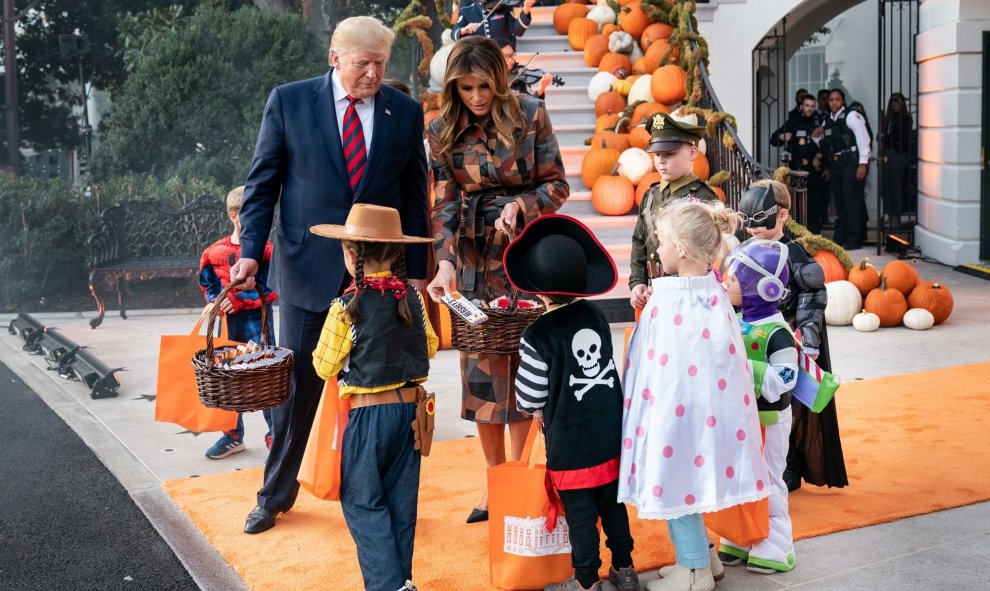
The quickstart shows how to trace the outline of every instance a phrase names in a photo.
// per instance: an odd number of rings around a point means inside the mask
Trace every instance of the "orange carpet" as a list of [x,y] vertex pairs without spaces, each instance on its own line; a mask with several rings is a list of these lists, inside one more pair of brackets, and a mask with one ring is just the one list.
[[[790,497],[796,539],[866,526],[990,499],[985,475],[990,471],[990,451],[985,430],[990,421],[990,362],[845,384],[839,391],[839,415],[850,486],[844,489],[803,488]],[[260,469],[165,482],[165,489],[252,589],[362,589],[354,546],[337,503],[316,500],[303,490],[293,511],[279,517],[277,528],[255,537],[242,534],[243,520],[254,504],[254,494],[262,481]],[[487,524],[465,525],[463,521],[478,496],[485,477],[481,452],[476,439],[437,442],[423,466],[414,568],[416,583],[424,591],[488,589]],[[637,570],[647,570],[672,562],[672,549],[663,523],[633,520]]]

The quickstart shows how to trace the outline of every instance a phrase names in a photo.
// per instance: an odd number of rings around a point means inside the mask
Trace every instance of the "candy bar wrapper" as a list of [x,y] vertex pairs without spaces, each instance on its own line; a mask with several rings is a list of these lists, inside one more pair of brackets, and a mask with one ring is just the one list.
[[475,304],[462,296],[459,292],[455,291],[449,296],[443,296],[441,300],[449,309],[460,317],[466,322],[472,326],[480,324],[488,320],[488,316]]
[[[507,309],[513,306],[511,299],[505,296],[502,296],[491,301],[487,305],[488,308],[499,309]],[[519,309],[534,309],[538,307],[538,303],[530,300],[522,299],[518,299],[515,306]]]

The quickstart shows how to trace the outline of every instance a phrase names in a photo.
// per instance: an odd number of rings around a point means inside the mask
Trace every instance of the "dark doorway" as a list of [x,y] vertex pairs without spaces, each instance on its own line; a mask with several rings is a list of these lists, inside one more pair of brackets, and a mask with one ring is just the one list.
[[781,149],[771,145],[769,137],[783,125],[786,118],[790,100],[787,96],[787,83],[788,65],[786,53],[786,17],[771,32],[763,38],[753,51],[754,92],[754,156],[758,162],[772,169],[781,165]]
[[982,101],[980,167],[981,172],[980,227],[980,237],[979,256],[981,260],[990,260],[990,31],[983,31],[982,82]]

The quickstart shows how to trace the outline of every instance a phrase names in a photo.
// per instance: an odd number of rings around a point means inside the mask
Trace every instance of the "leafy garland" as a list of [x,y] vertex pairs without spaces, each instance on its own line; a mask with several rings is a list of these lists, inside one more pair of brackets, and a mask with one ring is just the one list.
[[[434,22],[429,17],[421,14],[424,9],[418,0],[411,0],[399,15],[393,27],[396,37],[406,36],[415,37],[422,47],[423,57],[417,69],[420,87],[426,86],[421,82],[429,75],[429,68],[433,55],[433,44],[427,32]],[[442,9],[439,14],[443,15]]]

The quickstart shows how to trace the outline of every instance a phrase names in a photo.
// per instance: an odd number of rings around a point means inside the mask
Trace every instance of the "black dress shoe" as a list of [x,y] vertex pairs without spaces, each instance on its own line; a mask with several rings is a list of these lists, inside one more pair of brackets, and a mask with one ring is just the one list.
[[248,515],[244,529],[244,533],[254,534],[266,531],[274,527],[277,512],[272,513],[261,507],[255,507]]
[[483,509],[474,508],[469,516],[465,522],[469,524],[479,522],[488,521],[489,517],[489,513],[487,509],[483,510]]

